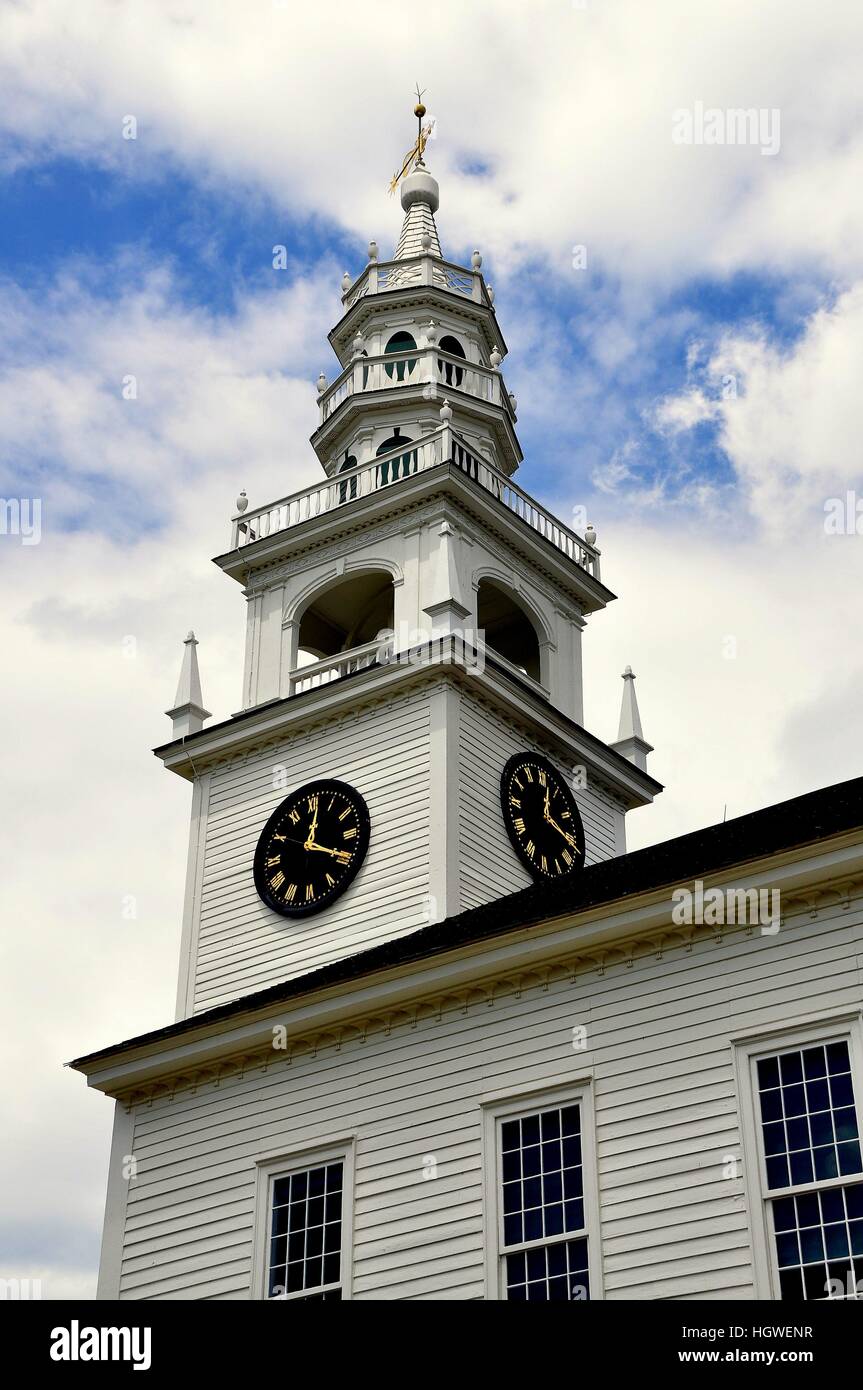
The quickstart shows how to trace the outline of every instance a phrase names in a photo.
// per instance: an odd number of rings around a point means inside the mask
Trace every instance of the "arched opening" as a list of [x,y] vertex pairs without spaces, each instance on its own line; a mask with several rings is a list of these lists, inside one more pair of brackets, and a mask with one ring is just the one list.
[[[357,497],[357,478],[354,477],[339,484],[339,505]],[[342,473],[358,467],[358,460],[346,450],[345,455],[337,471]]]
[[298,640],[298,667],[334,656],[374,641],[380,631],[394,627],[394,592],[391,574],[379,571],[368,571],[353,575],[326,589],[310,601],[300,618]]
[[380,465],[379,485],[384,485],[401,477],[407,476],[409,472],[414,471],[416,466],[416,457],[415,452],[411,447],[412,441],[409,437],[402,435],[400,427],[396,426],[393,434],[384,440],[376,449],[376,456],[380,456],[408,445],[407,452],[395,458],[388,460]]
[[[441,377],[445,384],[460,387],[464,376],[464,369],[455,363],[447,361],[441,358],[439,362],[439,369]],[[466,355],[462,344],[453,335],[447,334],[440,339],[439,350],[466,361]]]
[[[416,351],[417,345],[415,340],[409,332],[403,330],[392,335],[385,347],[385,354],[390,354]],[[406,359],[385,365],[386,375],[391,379],[401,382],[411,374],[416,364],[416,359]]]
[[482,580],[478,588],[477,627],[484,632],[486,645],[537,682],[541,682],[541,670],[539,638],[534,624],[509,591],[490,580]]

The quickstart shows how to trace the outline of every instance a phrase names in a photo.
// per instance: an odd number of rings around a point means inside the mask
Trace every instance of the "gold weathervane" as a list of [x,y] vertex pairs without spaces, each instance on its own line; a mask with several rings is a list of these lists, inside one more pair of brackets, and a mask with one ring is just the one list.
[[421,92],[417,84],[416,92],[417,100],[414,110],[418,123],[418,133],[416,141],[404,158],[401,168],[392,178],[389,185],[390,195],[395,192],[402,178],[414,168],[423,164],[423,153],[434,127],[434,119],[423,126],[423,118],[426,114],[426,108],[422,101],[423,91]]

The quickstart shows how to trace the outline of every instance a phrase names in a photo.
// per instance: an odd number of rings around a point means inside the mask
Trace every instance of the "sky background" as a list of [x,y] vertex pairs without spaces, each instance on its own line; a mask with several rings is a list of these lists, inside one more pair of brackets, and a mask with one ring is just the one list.
[[[239,707],[246,603],[209,559],[227,547],[235,496],[244,487],[253,506],[314,482],[321,473],[307,441],[317,421],[315,378],[338,371],[325,336],[338,317],[340,275],[362,270],[370,235],[389,254],[402,217],[386,186],[414,135],[412,87],[418,78],[437,126],[426,159],[442,186],[438,226],[446,256],[462,263],[479,246],[509,350],[504,379],[518,397],[522,485],[567,520],[586,507],[603,552],[603,578],[620,599],[590,622],[584,638],[586,726],[603,739],[615,738],[624,665],[632,665],[661,798],[629,818],[629,846],[644,846],[861,773],[861,535],[828,533],[824,505],[854,489],[863,505],[861,351],[863,320],[863,9],[856,0],[728,0],[719,7],[679,0],[442,0],[427,9],[379,0],[310,6],[267,0],[175,0],[6,3],[0,8],[0,496],[42,499],[41,543],[0,534],[3,695],[3,1147],[0,1177],[0,1276],[42,1277],[44,1297],[93,1295],[113,1107],[62,1062],[173,1018],[190,794],[148,751],[165,740],[185,632],[196,629],[206,706],[222,719]],[[780,147],[674,143],[674,111],[703,107],[779,111]],[[272,268],[276,245],[287,247],[286,269]]]

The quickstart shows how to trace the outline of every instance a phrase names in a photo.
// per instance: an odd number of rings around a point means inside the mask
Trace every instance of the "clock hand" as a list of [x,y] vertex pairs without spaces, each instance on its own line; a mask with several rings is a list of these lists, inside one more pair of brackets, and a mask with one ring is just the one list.
[[310,841],[306,841],[303,847],[307,850],[312,850],[327,853],[343,862],[349,861],[352,856],[352,851],[333,849]]
[[313,819],[310,826],[306,843],[306,848],[313,846],[315,837],[317,823],[318,819],[319,803],[316,797]]
[[574,837],[560,827],[554,819],[550,815],[548,806],[549,794],[547,790],[546,795],[546,803],[544,813],[544,817],[547,822],[564,837],[570,845],[577,853],[582,854]]

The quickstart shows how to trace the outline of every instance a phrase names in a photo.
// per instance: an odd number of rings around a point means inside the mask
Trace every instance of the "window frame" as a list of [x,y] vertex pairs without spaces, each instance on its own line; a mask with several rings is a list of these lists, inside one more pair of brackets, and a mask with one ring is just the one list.
[[753,1260],[753,1275],[756,1300],[782,1301],[773,1217],[773,1201],[792,1196],[863,1183],[863,1172],[773,1189],[769,1188],[758,1098],[757,1064],[759,1060],[797,1049],[845,1041],[848,1045],[859,1132],[863,1144],[863,1013],[857,1009],[823,1016],[806,1024],[792,1024],[732,1040],[739,1106],[743,1177]]
[[[297,1301],[332,1288],[341,1287],[342,1302],[352,1299],[354,1203],[355,1135],[338,1140],[298,1147],[286,1153],[259,1158],[256,1162],[254,1234],[253,1239],[251,1298],[258,1301],[271,1302]],[[339,1285],[326,1285],[269,1298],[267,1294],[273,1187],[278,1178],[335,1162],[342,1162],[343,1172],[340,1262],[341,1276]]]
[[[587,1239],[588,1267],[590,1282],[590,1302],[603,1299],[601,1231],[592,1079],[586,1078],[580,1081],[492,1098],[482,1103],[482,1158],[484,1191],[483,1214],[485,1261],[485,1299],[493,1301],[506,1301],[505,1261],[508,1253],[503,1238],[502,1169],[500,1143],[501,1126],[505,1121],[540,1113],[544,1110],[578,1104],[581,1112],[582,1166],[585,1225],[582,1233]],[[579,1233],[566,1232],[559,1237],[545,1237],[517,1248],[539,1248],[581,1237]]]

